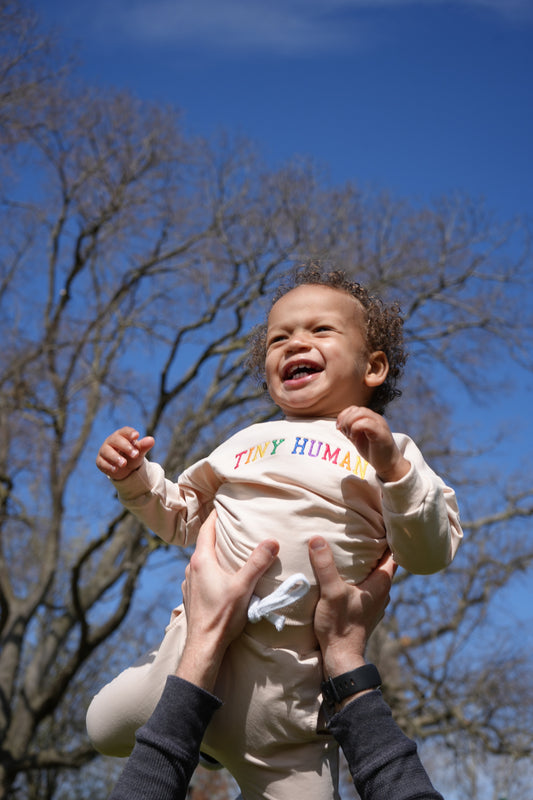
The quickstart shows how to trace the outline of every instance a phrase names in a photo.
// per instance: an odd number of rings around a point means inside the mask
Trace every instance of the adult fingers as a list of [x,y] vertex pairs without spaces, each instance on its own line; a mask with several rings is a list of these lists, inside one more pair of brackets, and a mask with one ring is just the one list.
[[253,550],[247,561],[239,571],[240,577],[245,584],[253,589],[258,580],[266,571],[271,566],[279,551],[279,544],[276,540],[270,539],[262,542]]
[[201,527],[197,539],[194,554],[205,552],[207,553],[215,550],[216,530],[216,511],[213,509]]
[[391,582],[398,567],[398,564],[394,560],[393,556],[390,550],[387,550],[381,559],[376,567],[390,577]]
[[317,579],[322,597],[332,594],[337,591],[342,580],[336,567],[331,549],[324,538],[320,536],[313,536],[309,541],[309,557]]
[[383,616],[384,611],[389,602],[390,591],[393,577],[397,567],[390,551],[386,552],[376,567],[358,586],[359,590],[364,593],[371,601],[376,611],[381,607],[381,616]]
[[389,591],[397,566],[390,551],[388,549],[376,567],[359,586],[363,589],[370,591],[374,588]]

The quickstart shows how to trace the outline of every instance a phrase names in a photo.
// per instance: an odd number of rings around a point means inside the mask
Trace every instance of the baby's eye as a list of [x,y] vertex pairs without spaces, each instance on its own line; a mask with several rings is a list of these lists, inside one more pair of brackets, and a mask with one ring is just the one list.
[[272,336],[267,342],[267,348],[283,341],[287,338],[285,334],[277,334],[279,335]]
[[326,325],[319,325],[321,326],[317,326],[314,328],[314,332],[318,333],[323,332],[329,332],[333,330],[334,329],[330,326]]

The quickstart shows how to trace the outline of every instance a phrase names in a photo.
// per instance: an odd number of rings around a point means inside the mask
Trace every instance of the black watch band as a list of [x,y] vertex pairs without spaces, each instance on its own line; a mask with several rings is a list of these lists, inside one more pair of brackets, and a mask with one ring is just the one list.
[[374,664],[367,664],[334,678],[329,678],[321,684],[322,694],[325,702],[329,707],[333,707],[341,702],[345,698],[362,691],[370,689],[378,689],[381,685],[381,678],[378,670]]

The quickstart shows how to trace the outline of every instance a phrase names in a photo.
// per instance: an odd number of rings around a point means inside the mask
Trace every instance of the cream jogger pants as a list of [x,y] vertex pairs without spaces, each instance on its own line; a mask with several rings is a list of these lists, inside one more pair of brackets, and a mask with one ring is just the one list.
[[[322,673],[320,654],[310,625],[299,627],[288,624],[280,634],[266,620],[254,625],[249,624],[243,634],[231,644],[224,658],[214,692],[223,702],[207,728],[201,749],[215,758],[227,768],[239,784],[244,800],[332,800],[338,797],[338,750],[335,741],[327,734],[317,733]],[[150,716],[162,693],[167,676],[175,672],[186,637],[186,620],[181,607],[174,611],[160,648],[144,657],[121,673],[94,697],[87,714],[87,730],[96,749],[108,755],[128,756],[134,746],[135,732]],[[290,642],[298,651],[278,645]]]

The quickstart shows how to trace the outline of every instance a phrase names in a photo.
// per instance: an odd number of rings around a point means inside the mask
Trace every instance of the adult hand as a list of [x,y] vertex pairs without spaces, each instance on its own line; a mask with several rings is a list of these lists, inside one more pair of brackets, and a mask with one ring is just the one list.
[[309,542],[309,557],[315,572],[320,591],[320,597],[315,611],[314,628],[322,652],[325,677],[335,677],[365,664],[364,655],[368,638],[382,617],[389,600],[389,595],[392,579],[397,566],[388,551],[378,565],[360,585],[350,585],[342,579],[336,567],[330,547],[322,537],[314,535]]
[[212,690],[224,654],[228,646],[243,630],[247,621],[247,609],[257,581],[272,564],[279,551],[279,544],[274,540],[265,540],[257,546],[241,569],[234,573],[229,572],[219,565],[215,549],[215,529],[216,515],[213,511],[200,530],[195,549],[185,573],[185,580],[182,585],[183,598],[187,620],[187,637],[185,647],[176,674],[208,690]]

